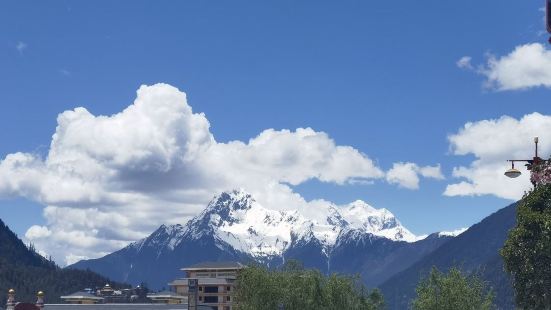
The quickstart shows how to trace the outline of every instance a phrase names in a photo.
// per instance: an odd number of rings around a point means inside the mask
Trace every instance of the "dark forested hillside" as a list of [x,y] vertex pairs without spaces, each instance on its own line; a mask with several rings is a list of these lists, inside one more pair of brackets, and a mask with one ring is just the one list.
[[[2,306],[6,299],[7,291],[11,288],[15,289],[18,301],[34,302],[36,298],[36,293],[40,290],[44,291],[46,295],[46,302],[58,302],[61,295],[68,294],[87,287],[93,288],[102,286],[110,282],[110,280],[93,272],[84,270],[65,270],[60,268],[50,261],[44,258],[27,246],[0,220],[0,306]],[[113,286],[118,287],[127,286],[116,283],[111,283]]]
[[513,301],[514,297],[510,280],[503,268],[503,261],[498,251],[503,247],[509,231],[515,225],[516,204],[513,204],[489,216],[462,234],[446,243],[407,269],[395,275],[380,286],[383,293],[389,309],[408,309],[411,301],[415,296],[415,288],[420,279],[428,274],[432,266],[436,266],[439,270],[446,271],[455,266],[467,272],[479,273],[493,290],[496,296],[495,301],[499,309],[513,309]]

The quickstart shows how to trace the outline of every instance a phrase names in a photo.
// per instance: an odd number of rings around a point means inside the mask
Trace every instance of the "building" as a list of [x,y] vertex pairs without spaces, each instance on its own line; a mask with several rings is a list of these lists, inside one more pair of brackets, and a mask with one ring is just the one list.
[[85,288],[84,290],[65,296],[60,297],[65,303],[74,304],[108,304],[148,302],[146,298],[145,291],[139,286],[135,288],[130,288],[116,289],[107,284],[105,286],[98,288]]
[[[188,308],[186,304],[123,304],[79,304],[81,305],[73,304],[46,304],[43,310],[76,310],[80,309],[85,310],[187,310]],[[197,310],[203,310],[201,307]],[[210,310],[209,308],[204,310]]]
[[71,304],[92,304],[103,303],[104,299],[104,298],[93,295],[88,292],[84,291],[80,291],[69,295],[59,297],[66,303]]
[[110,296],[114,294],[115,290],[111,287],[109,283],[107,283],[104,287],[99,290],[100,294],[103,296]]
[[196,283],[197,300],[197,304],[208,306],[214,310],[234,310],[235,283],[239,271],[245,266],[236,262],[206,262],[180,269],[186,273],[186,277],[174,280],[169,285],[174,293],[181,295],[187,295],[189,304],[193,305],[195,296],[193,287],[190,291],[189,284]]
[[172,304],[187,304],[188,297],[183,295],[180,295],[174,292],[170,291],[162,291],[164,292],[153,293],[147,294],[147,298],[151,300],[153,303]]

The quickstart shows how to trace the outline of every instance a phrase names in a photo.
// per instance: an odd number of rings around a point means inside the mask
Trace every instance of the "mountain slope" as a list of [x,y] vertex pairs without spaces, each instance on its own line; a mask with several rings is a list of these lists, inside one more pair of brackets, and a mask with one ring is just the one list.
[[440,236],[436,233],[414,243],[392,241],[388,239],[380,237],[361,234],[354,237],[346,236],[335,248],[332,253],[330,260],[332,266],[331,271],[349,274],[354,274],[359,273],[367,286],[374,287],[379,285],[395,274],[409,267],[422,258],[453,238],[449,236]]
[[[108,275],[116,280],[136,285],[143,282],[147,283],[150,288],[157,289],[168,288],[167,284],[172,280],[183,275],[179,270],[183,267],[205,261],[235,261],[250,262],[252,259],[230,248],[221,249],[214,238],[207,235],[192,239],[188,234],[181,239],[168,237],[172,231],[183,232],[181,225],[166,226],[163,225],[151,235],[120,250],[100,258],[80,261],[65,269],[89,269],[104,275]],[[157,247],[156,240],[163,240],[165,245],[172,245],[167,247]]]
[[511,205],[492,214],[460,235],[446,243],[407,269],[395,275],[380,286],[390,309],[407,309],[410,302],[415,297],[415,288],[420,278],[426,276],[433,265],[442,270],[447,270],[454,265],[467,272],[479,272],[483,278],[489,282],[496,294],[496,301],[500,309],[513,309],[513,294],[509,278],[503,270],[503,263],[499,251],[503,245],[510,229],[515,225],[516,204]]
[[[66,294],[72,293],[77,290],[87,287],[99,287],[111,282],[110,280],[91,271],[75,270],[67,270],[61,269],[51,262],[41,256],[32,249],[25,246],[23,242],[0,220],[0,301],[5,301],[7,297],[6,292],[11,288],[15,288],[17,295],[17,300],[34,302],[36,298],[36,293],[40,290],[46,292],[46,302],[53,302],[59,301],[59,296]],[[117,287],[122,285],[115,283],[111,283]]]
[[0,219],[0,257],[4,262],[6,264],[15,265],[17,264],[26,266],[47,267],[53,267],[54,263],[50,262],[33,250],[28,248],[17,236],[16,234],[11,231],[7,225]]
[[[150,236],[102,258],[77,262],[68,268],[83,269],[87,268],[129,283],[139,283],[145,280],[153,288],[165,288],[169,281],[181,275],[178,270],[184,266],[204,261],[221,260],[234,260],[246,263],[253,261],[274,267],[282,265],[287,259],[300,259],[308,268],[317,268],[324,272],[359,272],[368,284],[375,285],[397,272],[407,268],[418,259],[438,247],[451,237],[436,236],[415,242],[416,237],[405,228],[400,223],[390,212],[384,209],[375,209],[360,200],[343,207],[321,206],[314,216],[306,217],[297,210],[270,210],[257,203],[251,195],[241,190],[219,194],[209,204],[204,211],[184,225],[162,226]],[[347,260],[349,255],[370,259],[358,260],[353,265]],[[377,261],[389,261],[382,267],[377,266]]]

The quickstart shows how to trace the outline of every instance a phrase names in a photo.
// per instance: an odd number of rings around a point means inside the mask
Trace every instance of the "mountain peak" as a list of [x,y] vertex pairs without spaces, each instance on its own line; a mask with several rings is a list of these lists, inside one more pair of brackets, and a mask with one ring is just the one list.
[[226,210],[245,210],[250,209],[251,205],[255,202],[251,194],[242,189],[238,189],[236,190],[223,192],[220,194],[215,196],[208,205],[206,210],[216,211],[218,212]]
[[365,210],[371,212],[378,210],[376,209],[364,201],[362,200],[356,200],[347,205],[347,207],[350,209],[356,209]]
[[347,205],[342,207],[340,211],[342,215],[350,225],[350,228],[359,230],[396,241],[400,241],[413,242],[417,240],[416,236],[404,227],[402,225],[391,212],[384,208],[376,209],[361,200],[357,200]]

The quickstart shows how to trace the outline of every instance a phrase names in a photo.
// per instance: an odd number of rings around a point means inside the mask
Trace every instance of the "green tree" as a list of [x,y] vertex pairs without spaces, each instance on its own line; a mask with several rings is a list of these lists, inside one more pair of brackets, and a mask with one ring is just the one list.
[[501,251],[506,271],[512,275],[517,307],[523,309],[551,309],[551,184],[539,185],[519,202],[517,209],[517,226],[511,230],[504,246]]
[[442,273],[434,266],[429,276],[421,281],[416,288],[417,296],[413,303],[414,310],[484,310],[493,308],[493,295],[491,291],[487,289],[483,281],[474,275],[468,276],[462,274],[460,270],[454,267],[446,274]]
[[384,309],[384,302],[382,294],[377,290],[368,291],[364,286],[359,284],[359,278],[336,275],[326,276],[318,271],[304,269],[300,263],[293,261],[287,264],[280,270],[269,270],[260,266],[251,266],[241,271],[237,281],[237,301],[241,310],[276,309],[281,305],[286,310],[334,310],[338,309],[363,310],[377,310]]

